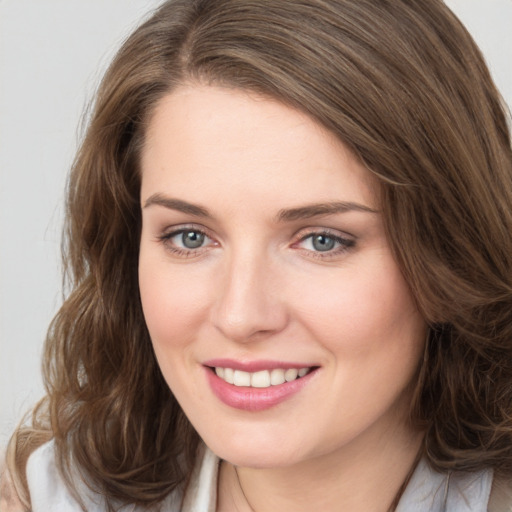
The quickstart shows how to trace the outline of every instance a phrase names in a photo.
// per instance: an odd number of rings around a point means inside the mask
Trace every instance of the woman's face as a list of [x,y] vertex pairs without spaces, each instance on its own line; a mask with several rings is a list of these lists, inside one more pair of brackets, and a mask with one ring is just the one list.
[[150,123],[143,152],[141,202],[143,216],[139,268],[140,290],[145,317],[161,372],[193,425],[209,447],[224,459],[242,466],[275,467],[352,449],[404,428],[407,408],[425,336],[425,326],[388,246],[371,175],[345,146],[312,119],[280,103],[237,90],[203,86],[182,87],[161,100]]

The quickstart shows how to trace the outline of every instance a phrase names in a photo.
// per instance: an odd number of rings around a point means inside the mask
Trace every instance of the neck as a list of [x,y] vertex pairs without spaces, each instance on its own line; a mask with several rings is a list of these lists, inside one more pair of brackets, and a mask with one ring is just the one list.
[[380,434],[371,439],[371,434],[352,444],[326,454],[285,467],[259,469],[236,467],[227,462],[222,462],[219,479],[218,511],[258,512],[272,510],[293,511],[332,510],[387,512],[396,506],[396,499],[415,464],[423,435],[403,427],[403,432],[392,431],[385,435]]

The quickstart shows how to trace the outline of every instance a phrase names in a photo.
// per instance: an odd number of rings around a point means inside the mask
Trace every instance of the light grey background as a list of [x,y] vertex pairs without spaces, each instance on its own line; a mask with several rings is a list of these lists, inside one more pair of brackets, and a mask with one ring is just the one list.
[[[124,38],[148,12],[160,4],[160,0],[0,0],[0,447],[4,446],[10,434],[22,415],[44,393],[40,373],[40,357],[46,330],[61,301],[60,235],[66,174],[76,149],[81,115],[111,57]],[[450,5],[466,25],[484,52],[496,81],[508,104],[512,106],[512,0],[447,0]]]

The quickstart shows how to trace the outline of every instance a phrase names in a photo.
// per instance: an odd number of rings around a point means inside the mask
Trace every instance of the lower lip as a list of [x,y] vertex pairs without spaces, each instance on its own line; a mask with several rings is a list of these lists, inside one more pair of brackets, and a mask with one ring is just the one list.
[[209,383],[213,392],[224,404],[237,409],[248,411],[259,411],[271,408],[286,400],[301,391],[310,381],[318,369],[314,369],[304,376],[293,381],[274,386],[270,386],[266,388],[240,387],[228,383],[217,376],[211,368],[205,367]]

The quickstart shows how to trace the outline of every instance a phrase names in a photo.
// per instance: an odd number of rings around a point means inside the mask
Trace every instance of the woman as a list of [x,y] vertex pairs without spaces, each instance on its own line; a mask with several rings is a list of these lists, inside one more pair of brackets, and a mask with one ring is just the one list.
[[71,176],[68,200],[68,268],[73,290],[50,328],[45,358],[46,399],[35,410],[31,426],[20,428],[11,441],[9,459],[13,485],[25,507],[41,510],[115,510],[129,505],[141,510],[509,510],[512,502],[507,495],[512,466],[512,307],[512,150],[503,107],[481,56],[469,35],[441,1],[295,1],[175,0],[166,3],[129,38],[108,70]]

